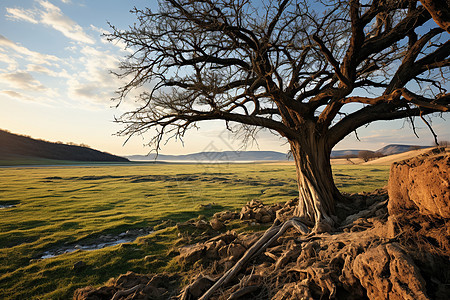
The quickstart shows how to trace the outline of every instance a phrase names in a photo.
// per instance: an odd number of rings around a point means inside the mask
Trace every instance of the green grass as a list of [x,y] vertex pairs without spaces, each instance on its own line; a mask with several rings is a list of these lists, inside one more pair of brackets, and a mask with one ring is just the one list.
[[[119,245],[93,251],[78,251],[43,260],[37,259],[47,250],[66,244],[72,244],[104,234],[117,234],[133,228],[154,227],[169,219],[175,222],[184,221],[202,215],[209,217],[218,211],[239,209],[248,201],[256,198],[267,204],[286,201],[297,196],[294,166],[247,164],[216,165],[160,164],[142,165],[113,165],[7,168],[0,168],[0,205],[15,204],[13,208],[0,209],[0,299],[70,299],[74,289],[88,285],[98,285],[113,277],[131,270],[136,272],[147,273],[173,269],[172,256],[167,253],[178,239],[177,232],[174,227],[162,229],[125,247]],[[347,166],[334,166],[335,182],[342,192],[370,191],[386,185],[389,166]],[[73,271],[72,266],[78,261],[84,261],[88,267]],[[201,209],[200,204],[216,203],[211,209]],[[144,260],[149,254],[152,259]]]

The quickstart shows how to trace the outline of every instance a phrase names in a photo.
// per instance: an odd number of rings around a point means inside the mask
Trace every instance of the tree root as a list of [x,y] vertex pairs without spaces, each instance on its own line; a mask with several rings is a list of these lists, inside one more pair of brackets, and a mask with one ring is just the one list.
[[248,294],[256,291],[260,289],[260,287],[258,286],[253,285],[251,286],[243,287],[232,294],[230,296],[227,300],[231,300],[240,299],[244,296]]
[[144,287],[146,285],[142,284],[139,284],[129,289],[121,291],[116,292],[111,299],[112,300],[116,300],[120,298],[120,297],[127,296],[132,293]]
[[219,279],[215,283],[209,290],[205,292],[199,300],[206,300],[210,298],[220,287],[226,284],[238,274],[248,261],[264,252],[267,248],[291,227],[293,227],[297,230],[302,234],[305,235],[310,232],[308,228],[301,222],[299,218],[295,217],[281,224],[280,225],[278,219],[274,223],[254,245],[247,250],[240,260]]

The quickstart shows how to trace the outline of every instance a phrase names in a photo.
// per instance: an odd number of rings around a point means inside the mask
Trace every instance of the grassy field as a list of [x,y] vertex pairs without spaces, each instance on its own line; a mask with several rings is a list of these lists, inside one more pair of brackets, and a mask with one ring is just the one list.
[[[133,165],[0,168],[0,207],[11,204],[16,206],[0,209],[0,299],[70,299],[75,288],[90,285],[98,285],[113,277],[131,270],[136,272],[145,273],[168,270],[176,270],[177,266],[171,262],[170,249],[178,240],[176,227],[167,227],[129,244],[113,246],[93,251],[77,251],[45,259],[39,259],[46,251],[67,245],[73,245],[105,234],[116,235],[131,229],[157,227],[169,219],[175,222],[184,221],[202,215],[209,217],[217,211],[239,209],[249,200],[258,199],[267,204],[289,200],[297,195],[294,166],[249,164],[197,165],[179,164],[144,164]],[[387,185],[389,166],[359,166],[343,165],[333,167],[337,186],[344,192],[370,191]],[[86,262],[86,267],[79,269],[73,268],[74,264],[80,261]],[[210,209],[203,209],[200,204],[216,203]]]

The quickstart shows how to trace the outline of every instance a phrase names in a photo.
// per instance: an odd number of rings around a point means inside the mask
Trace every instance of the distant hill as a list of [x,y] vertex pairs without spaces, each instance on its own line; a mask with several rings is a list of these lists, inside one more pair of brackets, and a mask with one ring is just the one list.
[[359,152],[364,150],[333,150],[331,153],[331,158],[335,158],[350,157],[357,157]]
[[397,154],[413,150],[417,150],[431,147],[429,146],[410,145],[396,144],[390,144],[376,151],[381,153],[384,155],[390,155]]
[[[181,161],[179,162],[187,161],[185,162],[206,161],[210,162],[213,161],[248,161],[287,160],[287,154],[279,152],[271,151],[225,151],[221,152],[202,152],[190,154],[182,155],[168,155],[160,154],[156,157],[158,161]],[[144,161],[155,160],[156,154],[152,153],[148,155],[137,155],[127,156],[127,158],[133,161]]]
[[[181,155],[171,155],[159,154],[157,157],[155,153],[151,153],[148,155],[135,155],[127,156],[128,159],[132,161],[156,161],[179,162],[218,162],[227,161],[231,162],[254,161],[281,161],[288,160],[288,154],[274,151],[224,151],[222,152],[203,152]],[[387,155],[404,152],[416,149],[427,148],[427,146],[401,145],[388,145],[377,151]],[[334,150],[331,154],[331,158],[353,157],[357,157],[359,152],[363,150],[353,150]]]
[[37,140],[30,137],[14,134],[0,129],[0,160],[11,160],[20,157],[31,157],[58,160],[97,162],[128,162],[128,159],[103,152],[86,147],[80,146],[49,142],[41,140]]

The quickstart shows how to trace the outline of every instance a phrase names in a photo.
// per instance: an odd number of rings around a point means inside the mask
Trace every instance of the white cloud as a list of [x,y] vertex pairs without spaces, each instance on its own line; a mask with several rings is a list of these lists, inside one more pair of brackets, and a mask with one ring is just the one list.
[[[9,55],[1,51],[4,49],[0,48],[0,62],[4,63],[7,65],[6,69],[7,71],[12,71],[18,68],[18,64],[15,59],[12,58],[11,55]],[[6,70],[5,69],[0,69],[0,71]]]
[[114,55],[107,51],[101,51],[95,48],[88,46],[83,46],[79,52],[82,56],[71,64],[81,67],[74,72],[72,77],[67,81],[69,96],[74,99],[79,99],[81,98],[98,103],[109,103],[111,98],[115,96],[114,91],[124,83],[109,71],[112,70],[117,70],[119,59],[117,55]]
[[31,10],[27,10],[19,8],[6,8],[7,13],[6,17],[10,19],[26,21],[35,24],[39,23],[38,22],[36,18],[36,12]]
[[61,78],[69,78],[72,76],[65,70],[64,69],[58,72],[55,71],[45,67],[41,65],[32,64],[28,64],[30,65],[27,65],[27,71],[32,72],[41,73],[49,76]]
[[26,100],[32,100],[31,98],[23,94],[19,93],[15,91],[9,90],[3,90],[5,91],[0,91],[0,93],[4,94],[12,98],[14,98]]
[[90,36],[85,33],[82,27],[62,13],[61,9],[46,0],[42,0],[38,2],[46,10],[41,12],[41,18],[40,22],[44,24],[48,25],[60,32],[66,37],[79,42],[90,44],[94,44],[96,42]]
[[51,65],[55,62],[60,60],[57,56],[43,54],[27,49],[27,48],[17,44],[0,34],[0,48],[9,49],[13,52],[9,51],[8,55],[13,56],[17,56],[18,54],[23,55],[30,61],[37,64],[44,64]]
[[0,79],[1,79],[12,87],[22,89],[22,90],[39,91],[46,90],[46,87],[44,86],[30,74],[26,72],[20,71],[17,72],[0,74]]
[[[95,40],[86,33],[83,28],[70,18],[64,15],[60,8],[45,0],[38,0],[38,3],[41,5],[42,9],[35,8],[35,9],[10,8],[6,8],[7,14],[6,16],[10,19],[25,21],[35,24],[41,23],[49,26],[58,31],[71,40],[88,44],[94,44]],[[70,1],[62,1],[65,3],[70,3]]]
[[[118,87],[124,85],[124,81],[111,74],[110,70],[117,70],[120,57],[126,53],[125,44],[113,44],[108,42],[105,37],[99,36],[109,30],[92,25],[88,28],[83,28],[63,13],[61,9],[48,0],[35,0],[36,6],[30,9],[24,9],[14,8],[8,9],[8,18],[46,25],[60,32],[71,40],[70,44],[66,42],[64,59],[35,52],[0,35],[0,62],[6,63],[9,68],[0,69],[0,89],[16,91],[20,93],[39,92],[32,98],[38,102],[39,95],[48,98],[43,100],[48,103],[55,94],[58,99],[62,98],[71,101],[71,105],[89,106],[92,108],[105,107],[105,104],[111,105],[110,101]],[[66,4],[71,1],[60,0]],[[14,98],[21,98],[16,94]],[[85,32],[91,33],[91,37]],[[65,79],[65,83],[60,80]]]

